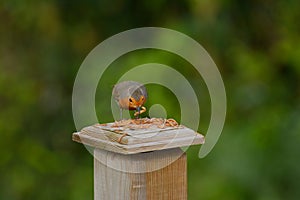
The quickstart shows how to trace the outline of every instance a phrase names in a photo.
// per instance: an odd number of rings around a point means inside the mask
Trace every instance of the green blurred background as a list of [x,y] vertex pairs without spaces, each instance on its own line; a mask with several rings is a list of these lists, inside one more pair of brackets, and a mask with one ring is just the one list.
[[[72,118],[71,99],[73,84],[77,71],[87,54],[98,44],[110,36],[129,29],[146,26],[155,26],[173,29],[189,35],[203,45],[217,64],[224,80],[228,101],[226,125],[218,143],[211,153],[205,158],[200,160],[197,156],[200,147],[191,147],[188,151],[188,189],[189,199],[257,199],[261,200],[300,199],[300,77],[300,4],[297,0],[274,1],[201,0],[171,1],[156,0],[148,1],[132,0],[72,1],[60,0],[36,1],[32,0],[24,1],[0,1],[0,153],[0,199],[93,199],[93,159],[84,146],[71,141],[71,133],[76,129]],[[110,94],[112,86],[123,72],[136,65],[151,62],[163,63],[178,69],[190,82],[199,93],[202,120],[198,131],[206,133],[210,116],[210,106],[209,97],[200,75],[195,74],[191,66],[176,56],[162,51],[146,50],[134,52],[121,58],[114,63],[100,83],[96,98],[97,112],[101,117],[100,122],[107,122],[113,119],[110,110]],[[149,84],[150,99],[146,106],[159,102],[166,107],[169,117],[179,118],[178,103],[167,89]],[[128,66],[119,70],[116,76],[112,76],[113,68],[121,65]]]

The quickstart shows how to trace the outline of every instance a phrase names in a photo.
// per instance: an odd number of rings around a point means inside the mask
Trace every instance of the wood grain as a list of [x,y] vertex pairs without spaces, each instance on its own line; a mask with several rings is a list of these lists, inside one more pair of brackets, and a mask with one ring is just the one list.
[[[158,128],[154,129],[132,130],[121,131],[116,129],[109,129],[105,127],[100,127],[96,125],[86,127],[79,132],[73,133],[72,139],[77,142],[93,147],[124,154],[132,154],[151,151],[190,146],[190,145],[203,144],[205,140],[203,135],[196,132],[191,129],[185,127],[173,128],[162,129]],[[124,133],[129,134],[121,139],[121,143],[116,142]]]
[[187,200],[187,187],[186,164],[186,155],[179,147],[174,149],[170,149],[152,152],[127,155],[111,152],[99,149],[94,149],[94,188],[95,200],[106,199],[113,200],[118,199],[123,200],[138,200],[142,199],[155,200],[174,199],[183,200]]

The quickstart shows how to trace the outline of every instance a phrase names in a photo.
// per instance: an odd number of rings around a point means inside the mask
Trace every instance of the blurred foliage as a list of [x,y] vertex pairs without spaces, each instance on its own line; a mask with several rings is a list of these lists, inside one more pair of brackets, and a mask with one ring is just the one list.
[[[225,82],[228,101],[227,121],[222,136],[214,149],[205,159],[199,160],[197,156],[200,147],[191,147],[188,151],[188,189],[189,199],[259,199],[263,200],[292,199],[300,199],[300,146],[300,26],[300,3],[295,0],[260,0],[248,1],[226,0],[191,0],[179,1],[161,0],[145,1],[131,0],[101,1],[89,0],[84,2],[60,0],[34,1],[36,0],[22,1],[0,1],[0,152],[0,199],[93,199],[93,170],[92,157],[83,146],[71,141],[71,134],[75,129],[72,116],[71,103],[72,88],[76,73],[85,57],[95,46],[108,37],[128,29],[146,26],[165,27],[180,31],[192,37],[205,47],[217,64]],[[101,121],[111,121],[110,100],[106,97],[110,94],[112,86],[125,71],[134,66],[149,62],[163,63],[178,69],[200,93],[198,98],[203,98],[200,104],[202,120],[199,131],[205,132],[210,119],[209,98],[202,80],[186,62],[169,53],[150,50],[123,56],[109,68],[105,77],[100,81],[97,93],[97,112],[101,114]],[[169,102],[173,94],[164,95],[166,88],[149,85],[151,97],[147,106],[157,103],[167,106],[168,116],[178,119],[180,113],[175,109],[178,102]],[[114,76],[112,71],[121,65],[125,66]]]

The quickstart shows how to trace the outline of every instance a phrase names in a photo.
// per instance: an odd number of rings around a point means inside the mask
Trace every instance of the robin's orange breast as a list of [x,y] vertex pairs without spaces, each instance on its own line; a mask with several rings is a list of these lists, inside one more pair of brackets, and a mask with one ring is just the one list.
[[147,93],[146,88],[141,84],[137,82],[131,81],[124,81],[114,86],[113,92],[112,93],[115,100],[116,100],[118,104],[121,109],[125,109],[134,110],[142,106],[146,101],[148,96]]
[[120,107],[120,119],[124,119],[122,117],[122,113],[123,109],[132,110],[137,110],[134,114],[135,117],[139,117],[142,113],[146,112],[146,108],[142,105],[146,102],[148,95],[146,89],[143,85],[137,82],[131,81],[125,81],[115,85],[112,92],[113,97],[116,101],[117,102],[119,107]]
[[131,97],[127,97],[119,99],[119,104],[120,108],[125,109],[132,110],[136,110],[137,108],[142,106],[146,101],[145,95],[144,97],[143,95],[141,96],[140,97],[138,101],[135,98]]

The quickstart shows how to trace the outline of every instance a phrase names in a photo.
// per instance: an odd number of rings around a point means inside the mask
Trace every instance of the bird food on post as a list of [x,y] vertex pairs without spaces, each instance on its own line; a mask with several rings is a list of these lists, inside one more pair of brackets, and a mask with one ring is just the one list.
[[[120,128],[133,130],[142,129],[147,129],[151,127],[153,128],[154,127],[158,128],[163,129],[170,127],[177,128],[183,128],[183,126],[178,124],[179,123],[175,120],[171,118],[170,119],[154,118],[142,118],[138,119],[132,119],[117,121],[109,125],[111,128]],[[125,133],[121,135],[121,137],[116,141],[119,143],[121,143],[123,138],[129,134]],[[99,124],[99,126],[108,126],[108,124]],[[118,132],[118,129],[113,130],[116,132]]]
[[87,145],[106,150],[124,154],[132,154],[170,148],[183,147],[198,144],[203,144],[205,140],[204,136],[187,127],[178,123],[174,119],[152,118],[141,118],[137,119],[130,119],[101,124],[95,124],[84,128],[79,132],[73,133],[73,140]]
[[[123,120],[114,122],[112,126],[110,127],[125,127],[133,130],[134,129],[143,129],[148,128],[151,126],[155,126],[162,129],[168,127],[178,127],[180,126],[176,120],[169,118],[171,119],[153,118],[142,118],[140,119],[135,119]],[[103,125],[102,123],[101,125]]]

